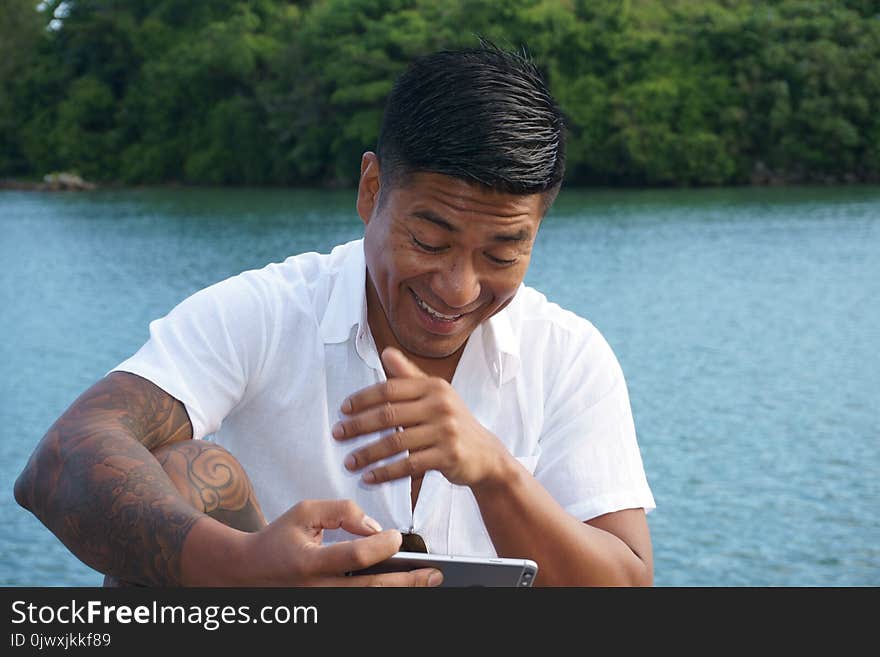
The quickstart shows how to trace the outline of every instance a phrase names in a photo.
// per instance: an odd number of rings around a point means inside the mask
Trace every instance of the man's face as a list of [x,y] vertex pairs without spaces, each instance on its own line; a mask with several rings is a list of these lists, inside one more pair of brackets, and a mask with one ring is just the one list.
[[417,173],[385,194],[380,206],[377,193],[378,164],[372,153],[365,155],[357,208],[364,222],[369,324],[380,350],[386,346],[398,346],[417,359],[446,359],[460,352],[474,328],[510,303],[525,275],[544,208],[542,194],[524,196],[501,193],[440,174]]

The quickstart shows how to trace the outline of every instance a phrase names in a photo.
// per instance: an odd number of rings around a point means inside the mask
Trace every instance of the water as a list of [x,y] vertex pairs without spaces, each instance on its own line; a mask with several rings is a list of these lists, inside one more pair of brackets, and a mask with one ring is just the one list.
[[[880,187],[840,188],[634,191],[565,190],[542,227],[527,282],[595,323],[612,344],[627,375],[642,454],[658,507],[650,516],[657,586],[880,586],[880,421],[877,416],[880,377]],[[64,195],[0,192],[0,364],[0,586],[99,586],[102,577],[76,559],[34,517],[14,504],[12,484],[40,436],[77,395],[144,342],[148,323],[199,287],[304,250],[327,251],[332,245],[362,235],[352,192],[237,190],[133,190]]]

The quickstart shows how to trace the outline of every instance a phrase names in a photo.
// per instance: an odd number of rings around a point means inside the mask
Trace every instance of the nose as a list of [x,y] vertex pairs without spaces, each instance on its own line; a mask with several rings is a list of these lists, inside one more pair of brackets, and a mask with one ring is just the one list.
[[433,291],[451,310],[463,309],[472,304],[479,299],[481,292],[481,286],[477,272],[470,258],[462,257],[451,261],[446,268],[438,272],[434,279]]

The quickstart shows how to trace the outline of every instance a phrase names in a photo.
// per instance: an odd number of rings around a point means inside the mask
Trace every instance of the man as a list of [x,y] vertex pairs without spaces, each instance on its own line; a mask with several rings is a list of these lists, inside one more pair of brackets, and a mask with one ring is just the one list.
[[363,154],[356,206],[365,226],[364,237],[323,255],[309,253],[228,279],[195,294],[151,326],[150,339],[139,351],[80,397],[49,430],[16,483],[16,495],[86,564],[121,580],[151,585],[436,585],[441,579],[434,570],[347,578],[343,574],[382,560],[400,548],[403,533],[421,536],[430,552],[525,557],[537,561],[542,585],[649,585],[653,582],[652,549],[645,513],[654,503],[640,459],[624,377],[610,348],[595,327],[522,284],[542,218],[558,193],[564,173],[564,119],[534,66],[525,57],[487,47],[420,58],[397,82],[388,101],[376,151]]

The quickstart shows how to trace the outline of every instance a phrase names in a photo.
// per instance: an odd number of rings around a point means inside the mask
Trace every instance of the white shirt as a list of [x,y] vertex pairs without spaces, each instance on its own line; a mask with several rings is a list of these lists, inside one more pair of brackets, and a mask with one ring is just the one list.
[[[148,379],[185,404],[196,439],[210,437],[230,451],[244,466],[269,522],[303,499],[353,499],[384,527],[420,533],[431,552],[491,556],[496,554],[470,488],[449,483],[438,471],[426,472],[414,511],[411,503],[409,478],[368,486],[342,465],[346,454],[378,438],[377,433],[338,443],[330,434],[344,399],[355,391],[386,379],[367,321],[363,240],[335,247],[330,254],[304,253],[258,270],[247,271],[195,293],[150,326],[150,338],[136,354],[116,367]],[[655,508],[637,443],[626,385],[619,364],[607,342],[590,322],[548,301],[541,293],[522,285],[510,304],[471,333],[451,383],[480,423],[491,431],[569,513],[582,520],[626,508]],[[324,532],[326,543],[352,537],[342,530]]]

